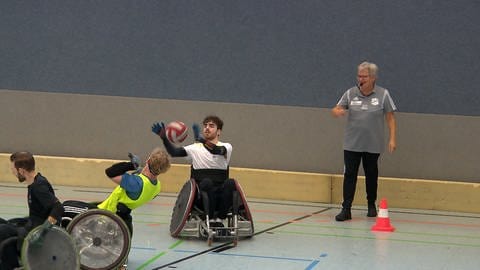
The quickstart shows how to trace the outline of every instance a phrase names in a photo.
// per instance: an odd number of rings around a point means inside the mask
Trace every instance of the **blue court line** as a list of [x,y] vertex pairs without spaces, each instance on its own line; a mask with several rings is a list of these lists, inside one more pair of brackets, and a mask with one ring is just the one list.
[[[282,260],[297,261],[301,261],[305,262],[305,261],[309,262],[312,260],[310,259],[293,258],[283,257],[269,256],[251,255],[247,254],[227,253],[223,253],[225,252],[219,253],[213,252],[209,252],[209,254],[220,255],[226,256],[243,257],[259,258],[272,259]],[[174,250],[174,252],[185,253],[196,253],[196,251],[188,250]]]
[[309,266],[308,265],[306,269],[305,267],[305,270],[311,270],[315,268],[315,267],[319,262],[319,260],[314,260]]
[[[312,262],[304,269],[306,270],[310,270],[314,269],[316,265],[321,261],[317,260],[307,259],[298,258],[286,257],[268,256],[264,256],[247,254],[225,253],[224,252],[220,253],[213,252],[209,252],[209,254],[227,256],[241,257],[256,258],[265,259],[284,260],[302,262]],[[196,251],[188,250],[173,250],[174,252],[185,253],[196,253]],[[323,253],[320,257],[327,257],[327,253]]]

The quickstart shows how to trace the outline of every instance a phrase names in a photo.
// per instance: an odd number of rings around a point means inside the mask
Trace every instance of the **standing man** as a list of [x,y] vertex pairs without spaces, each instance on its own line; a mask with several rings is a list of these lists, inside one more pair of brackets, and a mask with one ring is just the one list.
[[160,136],[167,151],[173,157],[184,157],[191,161],[191,178],[195,180],[201,191],[208,193],[208,209],[205,209],[209,216],[210,222],[214,222],[221,227],[219,219],[225,219],[233,200],[233,193],[236,188],[234,180],[229,178],[229,164],[232,152],[232,145],[229,143],[221,142],[219,139],[223,126],[223,121],[217,116],[212,115],[204,118],[202,131],[203,137],[200,136],[200,128],[197,124],[193,126],[194,136],[197,142],[184,147],[176,147],[165,137],[165,128],[163,123],[155,123],[152,127],[152,132]]
[[387,89],[381,87],[376,84],[378,69],[376,64],[368,62],[363,62],[358,66],[357,77],[357,85],[347,90],[332,111],[333,117],[341,117],[348,113],[348,119],[345,133],[344,144],[344,172],[343,195],[342,211],[334,218],[338,221],[351,220],[351,208],[356,188],[357,178],[360,162],[362,162],[366,179],[366,187],[368,206],[367,217],[376,217],[377,213],[375,202],[377,198],[378,174],[378,159],[380,155],[384,150],[384,121],[386,121],[389,129],[388,151],[391,153],[396,149],[396,122],[394,113],[397,109]]
[[[42,225],[42,229],[47,229],[60,221],[64,211],[63,206],[55,195],[53,188],[46,178],[35,171],[35,160],[32,154],[28,152],[15,152],[10,157],[11,165],[10,167],[13,174],[17,177],[19,182],[27,184],[28,188],[27,198],[28,202],[29,214],[25,227],[18,227],[8,223],[0,224],[0,242],[13,236],[18,236],[19,240],[18,245],[20,247],[26,234],[35,227]],[[18,266],[18,256],[16,247],[9,246],[4,249],[2,254],[0,254],[1,258],[0,269],[2,270],[13,269]]]

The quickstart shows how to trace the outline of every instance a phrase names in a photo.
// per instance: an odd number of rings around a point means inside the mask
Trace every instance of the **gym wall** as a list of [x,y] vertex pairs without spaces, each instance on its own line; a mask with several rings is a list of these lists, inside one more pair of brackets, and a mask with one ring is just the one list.
[[[4,127],[0,133],[1,153],[28,150],[39,155],[107,159],[126,159],[129,151],[146,157],[153,147],[162,145],[160,138],[151,132],[150,127],[156,121],[182,120],[189,125],[200,122],[206,114],[219,114],[225,122],[221,138],[232,143],[234,147],[231,165],[235,167],[290,171],[338,174],[343,173],[343,155],[342,144],[345,119],[335,119],[330,114],[330,109],[282,106],[156,99],[76,94],[13,91],[3,90],[0,94],[0,120]],[[395,153],[382,155],[380,165],[381,176],[390,177],[475,182],[479,182],[478,152],[479,142],[473,137],[480,132],[479,117],[466,116],[398,113],[398,148]],[[174,163],[185,163],[181,157]],[[192,143],[191,135],[184,143]]]
[[475,135],[480,133],[480,93],[477,88],[480,83],[480,16],[479,1],[420,1],[408,0],[400,2],[370,1],[228,1],[128,1],[64,1],[1,1],[0,48],[0,84],[1,154],[26,149],[38,155],[111,159],[125,159],[129,150],[145,156],[160,141],[149,130],[154,121],[180,120],[187,123],[200,122],[206,114],[218,114],[226,121],[222,139],[235,145],[232,166],[247,168],[335,174],[342,174],[342,141],[345,119],[333,119],[329,112],[346,89],[354,84],[357,64],[365,60],[376,62],[380,68],[379,84],[388,88],[398,107],[398,151],[392,155],[383,154],[380,165],[381,176],[388,177],[474,182],[480,182],[478,160],[480,144]]

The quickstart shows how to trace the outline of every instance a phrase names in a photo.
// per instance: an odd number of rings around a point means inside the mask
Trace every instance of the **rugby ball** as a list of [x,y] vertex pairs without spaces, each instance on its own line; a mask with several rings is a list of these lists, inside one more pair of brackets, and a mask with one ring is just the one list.
[[188,134],[188,129],[186,125],[183,122],[179,121],[175,121],[171,122],[167,125],[165,130],[167,139],[172,143],[176,144],[182,142],[187,138]]

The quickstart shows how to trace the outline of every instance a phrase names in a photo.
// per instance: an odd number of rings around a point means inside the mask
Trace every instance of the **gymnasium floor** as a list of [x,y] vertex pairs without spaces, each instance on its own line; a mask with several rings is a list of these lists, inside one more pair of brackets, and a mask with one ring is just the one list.
[[[335,222],[334,217],[339,211],[338,205],[263,200],[246,197],[254,218],[255,234],[253,238],[240,241],[236,247],[227,242],[215,242],[209,247],[205,241],[176,239],[169,236],[169,226],[171,211],[177,195],[161,193],[154,201],[134,211],[134,236],[129,258],[128,269],[201,269],[254,269],[271,270],[358,269],[480,269],[480,214],[425,211],[410,209],[389,209],[389,217],[392,225],[396,228],[395,232],[372,232],[370,228],[375,224],[376,218],[366,218],[366,207],[359,206],[352,211],[353,219],[347,222]],[[0,183],[0,216],[6,219],[27,215],[26,196],[26,188],[23,184]],[[98,201],[106,197],[110,190],[55,186],[57,195],[62,200]]]

